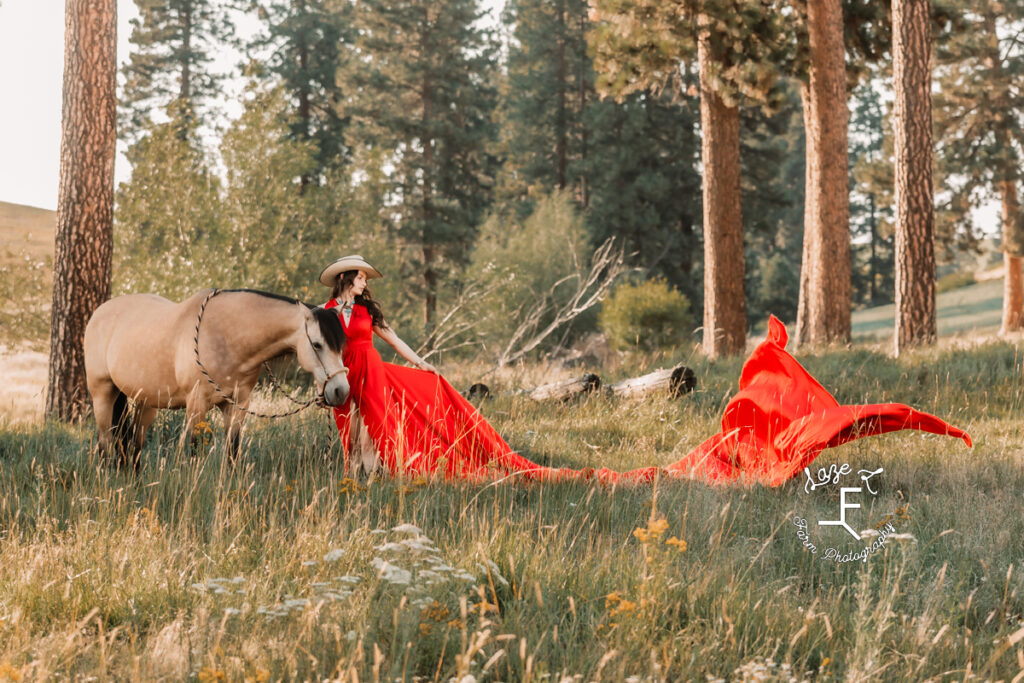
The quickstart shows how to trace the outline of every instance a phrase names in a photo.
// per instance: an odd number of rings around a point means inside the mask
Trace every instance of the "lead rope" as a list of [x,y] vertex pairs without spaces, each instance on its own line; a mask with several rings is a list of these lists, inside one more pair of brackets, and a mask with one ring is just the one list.
[[254,411],[240,405],[217,384],[200,360],[199,353],[199,331],[206,307],[210,300],[223,291],[219,289],[214,289],[204,298],[199,311],[194,336],[194,358],[200,370],[208,382],[219,395],[240,410],[251,416],[267,419],[275,419],[293,415],[316,403],[320,404],[318,395],[304,402],[300,402],[289,395],[283,390],[265,361],[262,366],[267,370],[273,386],[299,407],[284,413],[274,414],[267,414]]

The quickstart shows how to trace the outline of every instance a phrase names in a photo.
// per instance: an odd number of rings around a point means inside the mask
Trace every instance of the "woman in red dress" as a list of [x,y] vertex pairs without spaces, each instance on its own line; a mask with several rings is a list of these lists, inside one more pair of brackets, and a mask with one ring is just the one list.
[[[397,336],[387,324],[366,286],[367,280],[383,276],[360,256],[347,256],[326,267],[319,279],[333,290],[326,307],[336,309],[348,338],[342,359],[349,370],[350,399],[334,413],[348,460],[353,406],[358,409],[383,465],[393,474],[427,474],[438,472],[457,478],[493,478],[512,474],[529,479],[596,479],[607,482],[652,480],[658,475],[698,479],[714,483],[746,482],[777,486],[799,474],[822,450],[864,437],[908,428],[956,437],[971,445],[968,434],[935,417],[901,404],[840,405],[785,349],[788,338],[784,325],[771,316],[767,338],[754,351],[741,372],[739,391],[725,408],[721,430],[677,462],[662,468],[648,467],[628,472],[560,469],[540,466],[515,453],[489,423],[430,365]],[[418,370],[383,362],[371,343],[375,332]]]
[[[335,421],[348,459],[354,406],[365,424],[382,463],[392,473],[430,474],[439,471],[455,477],[489,477],[506,472],[538,469],[536,465],[516,454],[470,403],[392,330],[385,321],[379,305],[366,287],[367,280],[383,276],[359,255],[343,257],[329,266],[320,275],[320,282],[332,288],[332,297],[324,307],[336,309],[347,336],[343,359],[349,371],[350,398],[343,406],[334,409]],[[383,362],[373,345],[374,333],[394,348],[397,353],[418,369]]]

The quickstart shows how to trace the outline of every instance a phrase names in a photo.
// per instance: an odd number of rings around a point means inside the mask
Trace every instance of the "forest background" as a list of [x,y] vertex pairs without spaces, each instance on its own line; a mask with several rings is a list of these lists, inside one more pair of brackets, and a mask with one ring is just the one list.
[[[318,301],[327,297],[315,282],[320,267],[343,253],[363,253],[388,275],[377,291],[396,327],[419,348],[504,355],[509,338],[544,329],[575,295],[595,251],[609,239],[623,255],[621,314],[599,317],[597,306],[543,341],[542,351],[598,329],[623,347],[651,329],[649,345],[698,338],[704,303],[699,90],[696,60],[682,55],[664,75],[628,85],[605,56],[610,40],[585,2],[510,2],[489,22],[475,1],[434,6],[330,2],[226,3],[184,1],[140,2],[130,39],[132,51],[119,76],[119,134],[132,174],[116,191],[113,293],[152,291],[177,300],[204,286],[253,287]],[[936,89],[957,95],[936,98],[936,237],[943,288],[968,283],[968,272],[999,248],[1006,226],[977,225],[975,208],[998,197],[992,133],[965,119],[992,98],[991,78],[963,78],[985,40],[999,48],[1005,74],[1020,73],[1022,59],[1017,37],[1020,10],[997,3],[935,3]],[[748,325],[760,325],[769,313],[796,322],[804,219],[805,141],[798,70],[786,63],[801,51],[799,34],[756,66],[760,93],[740,106],[741,177],[745,300]],[[873,306],[893,301],[891,86],[887,14],[847,2],[848,32],[860,34],[870,49],[847,50],[850,103],[849,164],[852,307]],[[6,338],[46,338],[50,286],[46,261],[12,259],[5,265],[4,288],[21,294],[17,310],[4,309]],[[1004,121],[1018,133],[998,153],[1019,159],[1020,110],[1009,104]],[[642,11],[641,3],[605,3],[604,11]],[[225,53],[241,56],[233,72],[215,68]],[[224,101],[239,82],[246,84],[237,103]],[[748,39],[764,27],[738,24]]]

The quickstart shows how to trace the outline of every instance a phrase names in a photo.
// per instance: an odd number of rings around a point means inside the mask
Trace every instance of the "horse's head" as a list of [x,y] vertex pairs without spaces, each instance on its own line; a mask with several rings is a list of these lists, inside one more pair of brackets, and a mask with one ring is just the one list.
[[303,318],[304,332],[295,348],[298,361],[303,368],[314,375],[318,387],[322,387],[323,400],[330,406],[338,406],[344,403],[349,396],[350,388],[347,378],[348,369],[343,365],[341,353],[344,345],[345,335],[337,315],[322,308],[307,309],[303,304]]

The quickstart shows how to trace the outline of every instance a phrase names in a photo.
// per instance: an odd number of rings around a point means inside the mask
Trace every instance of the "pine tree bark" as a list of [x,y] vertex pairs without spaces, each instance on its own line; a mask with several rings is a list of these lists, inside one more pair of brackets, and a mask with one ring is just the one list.
[[[746,340],[746,315],[744,291],[745,264],[743,251],[740,170],[739,112],[737,107],[728,105],[716,90],[711,78],[714,56],[708,29],[702,28],[698,41],[698,55],[700,75],[703,182],[704,270],[704,308],[703,349],[709,357],[737,354],[743,351]],[[702,18],[700,24],[706,27],[707,21]]]
[[[1001,333],[1018,331],[1024,328],[1024,274],[1022,274],[1022,258],[1004,250],[1004,285]],[[1000,184],[1003,231],[1004,236],[1012,233],[1016,229],[1020,209],[1015,180],[1005,180]]]
[[46,396],[46,415],[65,421],[78,419],[87,411],[88,401],[84,363],[83,337],[86,324],[96,308],[110,296],[113,205],[113,177],[116,131],[116,0],[67,0],[65,6],[65,42],[60,180],[55,242],[54,281],[51,318],[49,373]]
[[931,102],[931,33],[930,0],[893,0],[893,72],[895,101],[893,122],[895,161],[895,197],[896,219],[895,260],[895,351],[897,355],[908,347],[934,343],[936,336],[932,117]]
[[841,0],[810,0],[807,7],[810,48],[809,82],[802,90],[806,136],[806,182],[803,255],[796,336],[799,343],[849,342],[851,314],[851,281],[849,221],[848,120],[842,5]]

